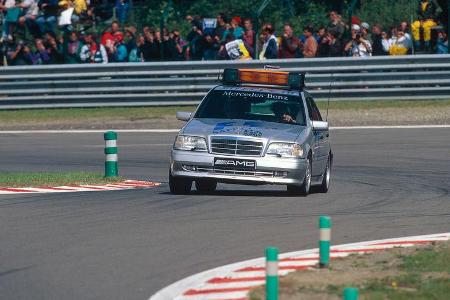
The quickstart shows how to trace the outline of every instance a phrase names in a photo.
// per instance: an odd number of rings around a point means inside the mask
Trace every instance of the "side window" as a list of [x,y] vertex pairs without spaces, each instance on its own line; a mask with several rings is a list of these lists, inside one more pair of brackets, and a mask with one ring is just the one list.
[[311,120],[316,121],[322,121],[322,118],[320,112],[311,96],[307,95],[304,96],[306,96],[306,100],[309,116]]

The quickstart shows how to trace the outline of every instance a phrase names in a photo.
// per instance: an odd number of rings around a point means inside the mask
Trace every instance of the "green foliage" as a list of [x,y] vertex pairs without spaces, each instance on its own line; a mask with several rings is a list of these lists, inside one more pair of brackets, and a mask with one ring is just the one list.
[[[213,1],[207,0],[198,0],[188,9],[187,13],[193,15],[197,15],[214,18],[217,14],[221,12],[225,13],[229,16],[251,17],[254,11],[259,5],[260,1],[256,0],[243,1],[235,0],[231,0],[220,2]],[[267,9],[273,8],[273,1],[268,5]]]
[[[218,1],[208,0],[177,0],[171,1],[167,0],[161,1],[152,0],[142,2],[135,7],[132,20],[140,28],[146,25],[159,29],[162,13],[167,8],[167,18],[165,25],[168,29],[178,28],[185,36],[192,27],[185,19],[187,15],[215,18],[219,12],[224,12],[228,17],[237,16],[244,18],[254,18],[256,12],[264,0],[249,0],[245,1],[239,0]],[[284,23],[291,23],[296,33],[301,34],[305,25],[313,25],[315,29],[328,23],[328,13],[336,3],[330,0],[318,0],[314,1],[302,0],[271,0],[258,19],[259,23],[273,23],[277,32],[281,32]],[[402,21],[410,22],[416,18],[416,10],[417,2],[409,0],[360,0],[353,14],[369,24],[381,23],[386,28],[397,25]],[[351,0],[344,0],[343,20],[348,21],[348,6]],[[171,5],[167,6],[170,1]]]
[[[189,1],[173,1],[168,10],[168,16],[165,24],[168,29],[178,28],[185,36],[192,26],[185,19],[187,15],[214,18],[221,12],[225,13],[228,17],[239,16],[242,18],[254,18],[257,10],[263,2],[262,0],[250,0],[246,1],[236,0],[231,0],[219,2],[210,0],[193,0]],[[328,1],[315,1],[271,0],[258,19],[260,24],[267,23],[272,23],[275,27],[277,31],[281,31],[284,23],[291,23],[296,33],[301,33],[306,25],[310,24],[315,26],[324,25],[328,22],[327,15],[329,8]],[[160,2],[152,0],[135,7],[134,12],[134,21],[138,27],[149,26],[159,29],[162,13],[168,6],[169,1],[164,1]]]
[[367,22],[371,25],[378,23],[384,26],[385,29],[391,26],[397,26],[403,21],[411,22],[411,21],[416,19],[417,1],[405,0],[398,0],[394,1],[390,0],[361,0],[361,7],[354,12],[354,15],[358,16],[362,21]]
[[160,28],[161,21],[164,13],[165,21],[165,26],[170,29],[178,28],[178,27],[183,25],[183,12],[177,9],[176,5],[169,5],[169,1],[147,1],[144,5],[140,6],[135,9],[135,20],[139,27],[148,26],[158,29]]

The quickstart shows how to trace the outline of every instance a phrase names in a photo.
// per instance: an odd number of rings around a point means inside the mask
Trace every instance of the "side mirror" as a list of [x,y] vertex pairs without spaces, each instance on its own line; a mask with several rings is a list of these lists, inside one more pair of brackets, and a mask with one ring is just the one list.
[[191,117],[192,112],[186,112],[180,111],[182,112],[176,112],[176,117],[178,120],[185,121],[189,121]]
[[312,121],[312,125],[314,129],[321,130],[328,130],[328,122],[324,121]]

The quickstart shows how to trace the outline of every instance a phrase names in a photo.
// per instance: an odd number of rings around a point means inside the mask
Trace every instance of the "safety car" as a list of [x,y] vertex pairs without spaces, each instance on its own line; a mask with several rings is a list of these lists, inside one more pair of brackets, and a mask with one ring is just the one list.
[[269,184],[286,185],[288,193],[307,196],[313,185],[318,192],[325,192],[329,190],[333,160],[328,123],[323,118],[312,96],[304,88],[304,74],[298,73],[269,70],[239,69],[225,69],[222,75],[221,84],[211,89],[194,112],[177,112],[177,118],[187,122],[176,137],[171,152],[169,175],[170,191],[175,194],[186,194],[191,192],[193,181],[197,190],[202,193],[211,193],[215,191],[218,182],[234,184]]

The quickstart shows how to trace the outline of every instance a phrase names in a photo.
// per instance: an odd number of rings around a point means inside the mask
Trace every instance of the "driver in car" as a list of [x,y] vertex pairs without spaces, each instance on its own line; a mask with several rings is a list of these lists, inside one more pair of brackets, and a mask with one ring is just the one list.
[[276,118],[277,122],[286,123],[296,123],[295,119],[292,116],[289,110],[289,108],[287,104],[282,102],[276,102],[274,103],[273,103],[271,108]]

